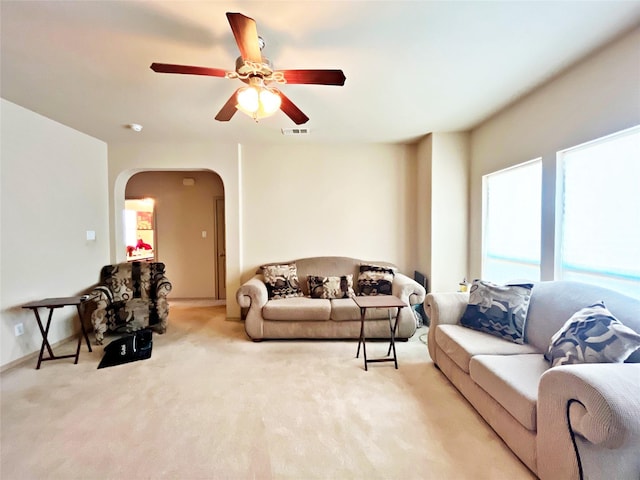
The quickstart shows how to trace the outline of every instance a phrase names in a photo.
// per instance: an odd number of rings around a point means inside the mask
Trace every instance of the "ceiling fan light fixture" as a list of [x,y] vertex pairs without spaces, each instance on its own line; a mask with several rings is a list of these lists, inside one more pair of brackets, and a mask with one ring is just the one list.
[[277,112],[280,108],[281,104],[281,98],[278,94],[267,88],[263,88],[259,95],[260,105],[265,114],[272,115]]
[[258,85],[252,85],[238,90],[236,97],[237,103],[236,108],[256,120],[268,117],[274,114],[280,109],[281,103],[281,97],[277,93],[266,87]]

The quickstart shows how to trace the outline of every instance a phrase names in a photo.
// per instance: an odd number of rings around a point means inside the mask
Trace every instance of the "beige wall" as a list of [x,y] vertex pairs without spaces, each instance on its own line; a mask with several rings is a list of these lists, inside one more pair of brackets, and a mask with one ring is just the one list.
[[242,194],[244,243],[241,250],[244,261],[243,280],[249,277],[263,263],[320,255],[350,256],[367,260],[384,260],[397,264],[402,271],[412,276],[417,264],[417,248],[415,231],[416,209],[416,160],[414,147],[398,145],[330,145],[294,144],[290,146],[243,146]]
[[429,134],[419,141],[416,148],[417,162],[417,203],[419,207],[417,211],[416,228],[417,246],[417,262],[418,266],[417,270],[427,276],[428,280],[428,290],[431,291],[432,287],[432,280],[431,276],[432,264],[431,246],[432,226],[431,216],[432,204],[432,145],[433,135]]
[[468,274],[468,188],[469,166],[469,133],[432,133],[418,143],[418,202],[420,206],[417,225],[419,242],[420,270],[428,275],[430,291],[456,291],[459,282]]
[[[128,181],[125,194],[127,198],[137,198],[150,197],[155,199],[155,208],[156,260],[165,263],[167,275],[172,284],[171,298],[216,298],[215,267],[214,197],[225,197],[222,181],[218,175],[209,171],[171,172],[166,171],[158,172],[139,172]],[[191,186],[182,185],[185,177],[193,178],[196,183]],[[207,231],[205,239],[201,234]]]
[[431,209],[432,227],[431,243],[432,255],[431,263],[432,291],[455,291],[460,281],[468,275],[468,196],[469,161],[469,133],[434,133],[433,138],[432,189],[433,193]]
[[640,123],[640,27],[590,57],[473,130],[471,138],[470,217],[470,269],[473,279],[481,275],[481,235],[482,175],[542,156],[543,170],[542,280],[553,279],[554,217],[556,180],[555,170],[556,152],[630,127]]
[[[109,236],[107,190],[107,144],[2,99],[0,105],[2,117],[0,139],[1,174],[0,325],[1,353],[0,365],[4,365],[39,350],[41,338],[33,313],[19,307],[24,303],[49,297],[62,297],[80,294],[98,281],[100,268],[109,262]],[[68,337],[78,328],[73,307],[55,310],[49,338],[54,343]],[[24,323],[25,335],[18,337],[13,336],[16,323]],[[86,241],[86,230],[96,231],[96,241]],[[48,313],[41,310],[41,317]]]
[[240,284],[262,263],[316,255],[341,255],[394,262],[411,276],[416,267],[417,247],[414,231],[417,205],[414,200],[417,185],[415,147],[399,145],[317,145],[304,143],[282,146],[192,144],[186,145],[162,144],[119,144],[109,146],[109,174],[113,252],[113,261],[124,261],[125,253],[121,224],[126,185],[132,175],[142,171],[182,170],[188,176],[195,170],[209,170],[218,174],[224,184],[226,216],[227,316],[237,318],[241,314],[235,299],[235,293]]

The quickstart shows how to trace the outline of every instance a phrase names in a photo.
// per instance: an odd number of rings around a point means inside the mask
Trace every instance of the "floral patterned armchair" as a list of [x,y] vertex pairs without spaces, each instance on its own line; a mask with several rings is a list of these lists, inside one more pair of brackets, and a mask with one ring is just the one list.
[[96,305],[91,317],[97,344],[102,344],[105,332],[132,332],[148,327],[152,328],[156,333],[165,333],[167,324],[168,310],[167,295],[173,287],[165,275],[165,264],[157,262],[135,262],[130,262],[104,266],[101,271],[99,284],[90,294],[90,298]]

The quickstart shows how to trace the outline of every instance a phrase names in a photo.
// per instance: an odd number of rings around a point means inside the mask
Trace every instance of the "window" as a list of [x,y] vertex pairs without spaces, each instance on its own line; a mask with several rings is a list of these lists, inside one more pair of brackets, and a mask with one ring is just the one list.
[[598,284],[640,298],[640,128],[635,128],[559,153],[559,190],[557,212],[556,278]]
[[540,281],[541,207],[541,181],[542,167],[541,158],[511,168],[483,176],[483,245],[482,278],[497,283],[505,283],[516,280]]

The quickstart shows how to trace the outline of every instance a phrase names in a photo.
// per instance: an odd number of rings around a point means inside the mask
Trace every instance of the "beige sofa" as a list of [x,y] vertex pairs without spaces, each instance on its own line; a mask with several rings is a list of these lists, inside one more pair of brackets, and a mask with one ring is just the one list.
[[428,337],[428,349],[434,363],[458,389],[519,458],[542,480],[598,479],[638,480],[640,476],[640,362],[640,349],[624,363],[587,363],[552,367],[543,357],[551,338],[576,311],[601,300],[619,321],[640,333],[640,301],[599,287],[572,282],[539,282],[532,289],[525,327],[525,343],[521,345],[459,325],[470,296],[466,293],[430,293],[424,304],[431,321]]
[[[237,290],[236,299],[241,308],[246,308],[245,329],[249,337],[256,342],[265,339],[354,339],[359,337],[360,329],[360,310],[351,298],[326,299],[309,297],[308,276],[332,276],[353,275],[353,286],[355,294],[359,294],[357,282],[360,264],[374,264],[392,267],[396,270],[392,285],[392,294],[403,300],[409,306],[400,309],[396,338],[402,340],[410,337],[416,332],[416,318],[411,306],[423,303],[426,292],[420,284],[398,271],[393,265],[386,262],[368,262],[348,257],[326,256],[305,258],[295,260],[300,287],[305,296],[301,297],[268,300],[268,292],[261,269]],[[366,315],[365,332],[366,338],[389,338],[390,334],[387,309],[368,309]],[[392,309],[392,318],[397,318],[397,309]]]

